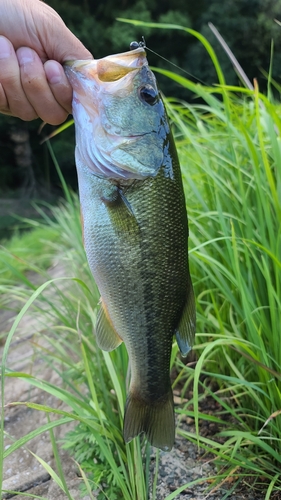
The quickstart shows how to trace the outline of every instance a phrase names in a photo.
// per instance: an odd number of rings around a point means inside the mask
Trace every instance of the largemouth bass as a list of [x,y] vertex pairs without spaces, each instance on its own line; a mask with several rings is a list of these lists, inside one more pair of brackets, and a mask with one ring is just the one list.
[[195,328],[195,304],[188,263],[188,223],[179,162],[163,102],[158,90],[155,77],[149,68],[144,47],[139,47],[134,50],[92,61],[73,61],[66,64],[66,73],[73,88],[73,112],[76,134],[76,156],[85,248],[89,265],[101,294],[100,307],[95,328],[97,343],[102,350],[111,351],[124,341],[128,352],[131,371],[131,380],[125,410],[123,434],[126,443],[144,431],[152,445],[167,451],[172,448],[175,436],[173,398],[170,380],[170,361],[172,342],[175,334],[181,352],[184,357],[192,346]]

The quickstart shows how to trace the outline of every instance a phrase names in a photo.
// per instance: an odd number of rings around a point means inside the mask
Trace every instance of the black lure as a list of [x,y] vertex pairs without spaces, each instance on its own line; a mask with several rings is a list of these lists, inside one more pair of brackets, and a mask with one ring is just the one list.
[[130,44],[130,50],[134,50],[138,48],[146,48],[146,45],[144,37],[142,35],[142,41],[138,42],[136,41],[132,41]]

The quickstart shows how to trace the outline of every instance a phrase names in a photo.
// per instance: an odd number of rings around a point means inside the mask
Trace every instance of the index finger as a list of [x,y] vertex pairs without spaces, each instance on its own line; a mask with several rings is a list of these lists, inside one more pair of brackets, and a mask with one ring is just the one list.
[[[41,60],[35,51],[27,47],[22,47],[17,50],[17,57],[19,62],[20,68],[21,84],[27,98],[39,117],[44,121],[53,125],[57,125],[63,122],[67,118],[68,112],[56,99],[48,83],[42,62]],[[67,81],[60,86],[64,88],[65,94],[64,105],[71,100],[72,91]]]

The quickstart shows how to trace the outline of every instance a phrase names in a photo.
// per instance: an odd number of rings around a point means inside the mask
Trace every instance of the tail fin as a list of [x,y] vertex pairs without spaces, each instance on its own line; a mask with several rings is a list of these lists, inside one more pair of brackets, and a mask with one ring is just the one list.
[[137,397],[133,393],[129,393],[126,404],[124,420],[124,439],[126,443],[130,441],[144,431],[150,444],[165,451],[169,451],[173,446],[175,438],[175,431],[174,408],[172,391],[171,391],[159,400],[152,402],[147,402]]

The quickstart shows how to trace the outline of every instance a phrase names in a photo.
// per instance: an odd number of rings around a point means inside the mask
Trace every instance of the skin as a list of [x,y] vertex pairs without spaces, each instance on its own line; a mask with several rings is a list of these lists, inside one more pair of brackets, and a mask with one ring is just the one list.
[[11,115],[29,121],[39,117],[44,121],[53,125],[57,125],[63,122],[71,111],[72,89],[65,75],[62,65],[66,60],[81,59],[92,59],[92,55],[65,25],[59,15],[50,7],[39,0],[0,0],[0,113]]

